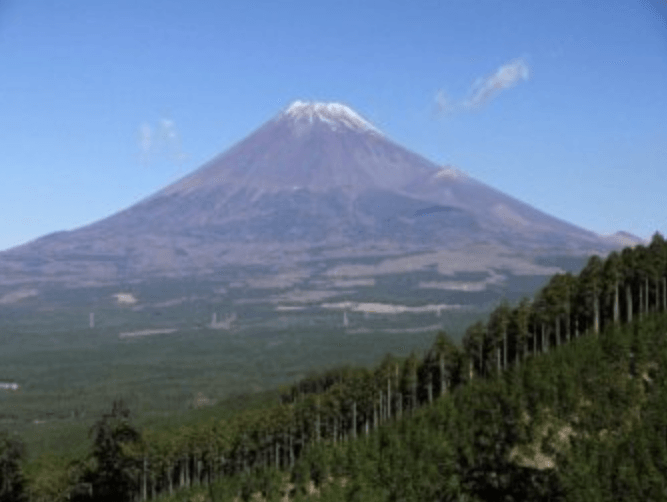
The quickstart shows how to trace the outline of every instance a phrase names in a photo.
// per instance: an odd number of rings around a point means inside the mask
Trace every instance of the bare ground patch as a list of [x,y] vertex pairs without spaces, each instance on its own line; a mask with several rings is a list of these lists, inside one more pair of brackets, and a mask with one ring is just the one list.
[[165,328],[163,329],[150,329],[142,330],[131,332],[124,332],[119,334],[119,338],[124,338],[146,336],[158,334],[163,334],[172,333],[178,330],[175,328]]

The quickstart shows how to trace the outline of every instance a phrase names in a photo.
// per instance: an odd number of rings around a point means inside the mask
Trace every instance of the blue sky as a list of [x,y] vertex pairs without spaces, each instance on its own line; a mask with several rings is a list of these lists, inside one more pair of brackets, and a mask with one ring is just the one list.
[[345,102],[394,140],[438,163],[454,165],[482,181],[555,216],[602,234],[624,229],[647,239],[654,231],[667,232],[667,0],[561,0],[549,2],[529,0],[347,1],[132,1],[96,2],[86,1],[0,0],[0,249],[6,249],[51,232],[76,228],[128,207],[232,146],[296,99]]

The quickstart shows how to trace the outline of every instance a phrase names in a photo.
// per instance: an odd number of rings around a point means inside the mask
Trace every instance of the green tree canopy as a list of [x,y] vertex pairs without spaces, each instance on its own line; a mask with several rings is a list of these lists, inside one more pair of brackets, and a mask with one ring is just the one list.
[[135,473],[138,467],[135,461],[124,453],[124,447],[140,441],[140,433],[132,424],[130,418],[130,411],[123,400],[114,401],[111,411],[105,414],[95,423],[90,432],[93,437],[93,448],[92,455],[96,462],[96,470],[90,474],[93,486],[93,495],[95,500],[114,502],[130,501],[137,490]]

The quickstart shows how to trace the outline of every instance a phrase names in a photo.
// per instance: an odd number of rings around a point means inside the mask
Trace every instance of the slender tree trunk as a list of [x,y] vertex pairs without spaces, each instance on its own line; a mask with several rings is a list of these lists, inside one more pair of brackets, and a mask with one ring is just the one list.
[[385,395],[381,388],[379,388],[378,393],[379,394],[381,411],[380,418],[380,424],[384,423],[387,421],[388,417],[387,404],[387,400]]
[[427,385],[428,395],[428,400],[429,404],[432,404],[433,398],[433,385],[432,381],[429,381]]
[[399,391],[398,395],[398,399],[397,403],[398,407],[398,418],[400,419],[402,418],[403,404],[403,393]]
[[[304,424],[300,424],[299,432],[300,436],[300,441],[298,441],[300,447],[298,451],[300,456],[304,450],[305,452],[306,444],[305,428]],[[295,448],[295,460],[296,458],[297,451]]]
[[357,438],[357,405],[356,401],[353,401],[352,414],[352,438],[355,439]]
[[645,279],[645,314],[649,314],[649,281],[648,274]]
[[387,419],[391,419],[391,411],[392,406],[391,393],[391,380],[389,376],[387,378]]
[[559,316],[556,316],[555,321],[555,338],[556,346],[557,348],[560,344],[560,320]]
[[195,483],[196,467],[195,459],[190,457],[188,454],[188,460],[187,467],[186,476],[188,487],[192,487]]
[[631,285],[626,282],[625,287],[626,307],[627,311],[626,316],[626,323],[632,323],[633,317],[633,305],[632,292]]
[[142,485],[142,500],[145,501],[147,500],[147,484],[148,466],[148,462],[146,457],[144,455],[143,462]]
[[168,472],[168,482],[169,496],[173,495],[173,483],[174,467],[173,463],[169,465]]
[[568,300],[566,306],[566,340],[568,344],[571,340],[572,336],[571,329],[571,306],[570,293],[568,288]]
[[506,370],[507,368],[508,348],[507,329],[505,326],[503,329],[503,369]]
[[320,441],[320,417],[319,402],[319,398],[316,402],[317,411],[316,412],[315,435],[315,439],[318,444]]
[[402,415],[402,393],[400,388],[399,371],[399,367],[398,363],[395,363],[395,372],[396,406],[396,416],[399,420]]
[[638,318],[641,320],[643,317],[644,300],[643,299],[643,289],[640,283],[638,290],[639,288],[639,299],[638,314]]
[[441,353],[439,360],[440,372],[440,396],[444,396],[446,392],[446,385],[445,368],[445,364],[444,357]]
[[377,430],[378,426],[378,411],[377,406],[373,406],[373,429],[376,430]]
[[543,321],[541,324],[541,347],[542,353],[546,353],[548,350],[548,345],[546,339],[546,335],[545,324]]
[[276,438],[274,446],[275,449],[274,454],[275,457],[274,460],[275,465],[275,469],[278,470],[280,469],[280,444],[278,440]]
[[615,282],[614,301],[614,311],[613,313],[614,319],[613,318],[614,324],[619,324],[620,318],[619,294],[619,286],[618,281]]
[[667,277],[663,276],[662,281],[663,285],[662,306],[662,310],[663,312],[667,312]]
[[599,332],[599,296],[596,290],[594,293],[594,333],[597,335]]
[[337,417],[338,416],[334,415],[333,420],[333,443],[334,445],[337,444],[338,427],[337,426]]
[[501,358],[500,351],[501,353],[500,347],[498,344],[496,347],[496,364],[497,372],[499,373],[501,369]]
[[412,383],[412,404],[411,411],[415,410],[417,406],[417,380],[416,369],[413,373],[412,378],[413,378]]
[[209,442],[208,449],[209,454],[204,461],[203,466],[205,476],[204,479],[204,483],[209,486],[212,480],[211,477],[212,476],[213,466],[215,462],[215,456],[213,453],[213,447]]

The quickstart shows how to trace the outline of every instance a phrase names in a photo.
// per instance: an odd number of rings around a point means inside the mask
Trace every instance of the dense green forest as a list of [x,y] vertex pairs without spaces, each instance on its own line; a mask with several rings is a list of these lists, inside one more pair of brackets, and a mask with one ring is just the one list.
[[375,369],[345,367],[314,375],[280,391],[279,401],[186,425],[138,430],[128,407],[120,400],[92,426],[88,454],[73,459],[46,454],[27,463],[21,438],[7,434],[0,435],[0,501],[122,500],[249,500],[260,495],[263,499],[397,501],[566,500],[570,501],[667,500],[667,316],[667,242],[657,233],[649,245],[625,249],[602,258],[593,255],[579,275],[558,274],[531,300],[499,304],[487,321],[470,325],[459,347],[441,332],[427,352],[399,358],[388,354]]

